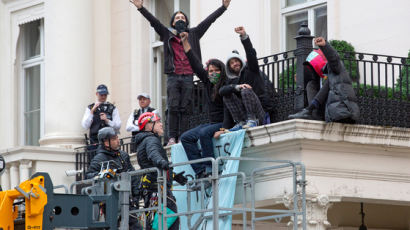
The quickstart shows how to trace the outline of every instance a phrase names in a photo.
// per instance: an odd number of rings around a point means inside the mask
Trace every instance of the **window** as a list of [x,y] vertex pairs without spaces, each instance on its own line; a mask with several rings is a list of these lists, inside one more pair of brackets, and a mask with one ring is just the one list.
[[312,35],[316,37],[321,36],[327,39],[327,9],[326,0],[283,0],[282,4],[285,6],[281,10],[283,22],[283,27],[282,48],[285,50],[291,50],[296,49],[296,40],[293,38],[297,36],[297,31],[298,31],[302,23],[307,23]]
[[22,105],[23,117],[22,121],[23,133],[23,138],[24,145],[30,145],[35,146],[39,145],[39,141],[42,132],[41,117],[41,104],[42,92],[41,88],[44,57],[43,52],[43,21],[41,20],[30,22],[20,26],[21,34],[20,42],[21,46],[21,55],[22,59],[21,64],[22,81],[21,88],[23,104]]

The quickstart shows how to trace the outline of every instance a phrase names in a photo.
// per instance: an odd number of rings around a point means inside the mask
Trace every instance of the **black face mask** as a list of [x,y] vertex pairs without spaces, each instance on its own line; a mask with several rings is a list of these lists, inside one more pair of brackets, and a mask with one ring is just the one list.
[[182,20],[178,20],[175,24],[175,28],[177,32],[177,34],[179,34],[183,32],[187,32],[187,27],[186,22]]

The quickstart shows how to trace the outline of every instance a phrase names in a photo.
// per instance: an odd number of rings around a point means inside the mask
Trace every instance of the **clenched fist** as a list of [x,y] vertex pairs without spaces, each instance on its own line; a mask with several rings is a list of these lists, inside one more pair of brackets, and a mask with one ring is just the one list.
[[130,0],[131,4],[132,3],[139,9],[143,7],[143,0]]
[[241,35],[242,36],[246,35],[246,32],[243,26],[240,26],[235,28],[235,32]]
[[322,37],[318,37],[314,39],[315,45],[320,46],[325,46],[326,44],[326,40]]
[[228,8],[229,4],[230,4],[231,0],[223,0],[222,2],[224,7],[227,8]]

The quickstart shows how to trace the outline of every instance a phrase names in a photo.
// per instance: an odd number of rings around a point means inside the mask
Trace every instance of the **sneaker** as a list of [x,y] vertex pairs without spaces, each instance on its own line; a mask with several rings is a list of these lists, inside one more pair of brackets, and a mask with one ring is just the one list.
[[176,139],[174,138],[170,138],[168,141],[167,146],[170,146],[176,144]]
[[235,126],[228,130],[232,132],[235,131],[241,130],[243,128],[244,122],[240,121],[242,122],[240,122],[236,124],[235,125]]
[[258,121],[256,120],[247,120],[247,123],[242,127],[245,129],[254,127],[258,126]]
[[313,119],[312,115],[312,111],[305,108],[303,110],[299,112],[288,116],[289,119],[307,119],[311,120]]

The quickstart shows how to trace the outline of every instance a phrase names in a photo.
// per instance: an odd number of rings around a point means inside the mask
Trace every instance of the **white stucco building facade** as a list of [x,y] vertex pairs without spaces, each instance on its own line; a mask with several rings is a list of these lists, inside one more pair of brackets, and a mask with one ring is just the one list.
[[[95,101],[95,90],[98,84],[106,84],[110,92],[108,100],[117,106],[122,122],[121,137],[130,136],[125,130],[125,124],[130,112],[137,107],[137,94],[143,92],[151,93],[152,106],[164,113],[166,98],[166,76],[162,74],[162,44],[147,22],[128,0],[0,0],[0,152],[8,163],[8,168],[0,180],[4,189],[12,188],[38,170],[49,172],[55,184],[69,184],[74,179],[65,176],[64,171],[74,167],[75,157],[73,149],[84,144],[84,129],[79,125],[86,106]],[[320,210],[324,217],[309,225],[311,229],[333,228],[338,229],[357,229],[359,216],[340,214],[360,211],[354,206],[361,202],[368,203],[373,217],[366,223],[374,229],[410,229],[410,168],[410,130],[402,128],[347,126],[331,126],[319,122],[287,121],[250,131],[247,135],[256,143],[249,144],[244,153],[273,158],[295,160],[306,163],[311,182],[308,186],[308,192],[312,202],[319,196],[329,200]],[[385,1],[381,0],[232,0],[229,9],[214,23],[201,40],[202,59],[217,58],[223,60],[234,49],[244,52],[234,27],[244,25],[260,57],[296,48],[293,38],[301,22],[308,22],[312,34],[350,42],[358,52],[382,54],[405,57],[410,49],[410,30],[407,24],[410,20],[410,0]],[[222,0],[145,0],[143,4],[167,26],[171,13],[180,8],[189,15],[193,27],[221,5]],[[261,194],[270,205],[276,205],[277,199],[285,194]],[[379,217],[385,209],[393,210],[388,215],[393,215],[382,224]],[[286,222],[274,226],[287,229]],[[268,222],[264,229],[272,229]]]

